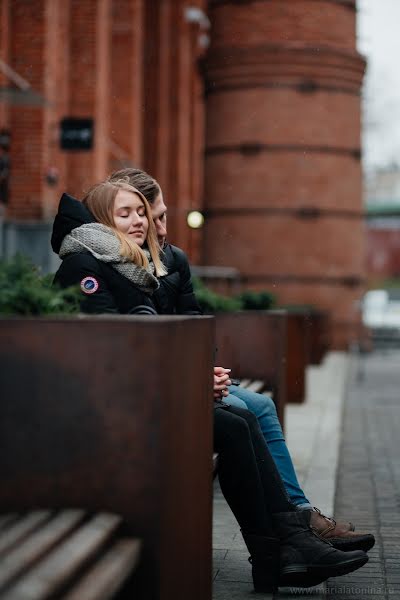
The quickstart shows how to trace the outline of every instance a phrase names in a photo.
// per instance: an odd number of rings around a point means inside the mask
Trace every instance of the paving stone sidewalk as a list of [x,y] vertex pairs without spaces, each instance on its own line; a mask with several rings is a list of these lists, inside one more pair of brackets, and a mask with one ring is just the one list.
[[[373,531],[377,537],[377,545],[370,553],[370,562],[357,572],[344,577],[332,579],[326,584],[305,590],[282,590],[273,597],[282,600],[299,597],[307,597],[317,600],[332,598],[343,600],[353,599],[390,600],[400,599],[400,352],[374,353],[363,359],[364,380],[359,380],[360,369],[357,358],[348,359],[347,355],[336,353],[329,355],[321,367],[312,367],[307,374],[307,402],[301,406],[289,406],[286,436],[303,486],[308,497],[328,514],[353,518],[358,530]],[[273,598],[271,594],[253,594],[248,554],[236,523],[216,485],[214,500],[214,600],[259,599]]]
[[352,514],[358,530],[372,531],[376,535],[377,544],[371,552],[368,564],[358,571],[343,577],[330,580],[327,587],[327,597],[337,600],[357,599],[364,600],[400,600],[400,351],[373,352],[362,360],[364,376],[361,380],[357,375],[360,371],[353,362],[343,416],[343,431],[337,482],[335,508],[337,514]]

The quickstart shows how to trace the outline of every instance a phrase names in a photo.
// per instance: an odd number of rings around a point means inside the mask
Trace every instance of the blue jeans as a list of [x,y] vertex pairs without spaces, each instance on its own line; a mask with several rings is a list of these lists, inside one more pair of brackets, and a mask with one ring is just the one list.
[[312,506],[302,490],[298,481],[292,460],[284,438],[283,432],[278,418],[275,405],[273,401],[270,397],[247,390],[239,386],[229,386],[229,396],[225,399],[227,403],[237,407],[246,409],[250,411],[257,417],[262,433],[277,467],[290,499],[293,504],[304,508]]

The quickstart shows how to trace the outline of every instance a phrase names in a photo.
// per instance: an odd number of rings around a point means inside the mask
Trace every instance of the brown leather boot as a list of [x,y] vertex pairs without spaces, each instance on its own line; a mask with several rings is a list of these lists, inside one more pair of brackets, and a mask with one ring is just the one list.
[[337,549],[344,551],[361,550],[366,552],[372,548],[375,543],[375,539],[373,535],[368,533],[364,533],[354,532],[354,526],[348,522],[337,522],[335,519],[324,516],[319,509],[314,508],[314,510],[310,511],[311,517],[310,522],[310,526],[319,536],[328,541]]

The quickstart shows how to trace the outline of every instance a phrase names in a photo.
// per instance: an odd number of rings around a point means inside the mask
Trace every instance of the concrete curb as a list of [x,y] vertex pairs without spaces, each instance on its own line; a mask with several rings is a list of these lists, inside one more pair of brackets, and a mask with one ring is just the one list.
[[333,514],[342,425],[342,415],[348,371],[349,359],[347,354],[342,352],[330,352],[321,365],[308,367],[306,377],[306,400],[304,404],[298,405],[289,404],[286,409],[286,435],[287,443],[294,461],[300,482],[311,503],[321,509],[323,513],[329,516]]

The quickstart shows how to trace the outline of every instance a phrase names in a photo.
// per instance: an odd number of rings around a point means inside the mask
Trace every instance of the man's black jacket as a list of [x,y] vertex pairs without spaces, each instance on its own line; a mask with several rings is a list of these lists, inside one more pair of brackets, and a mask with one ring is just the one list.
[[166,244],[163,249],[162,260],[168,271],[167,275],[159,279],[160,283],[160,288],[154,293],[153,298],[159,313],[166,314],[180,314],[197,315],[202,314],[201,310],[194,295],[189,264],[186,254],[180,249],[170,244]]

